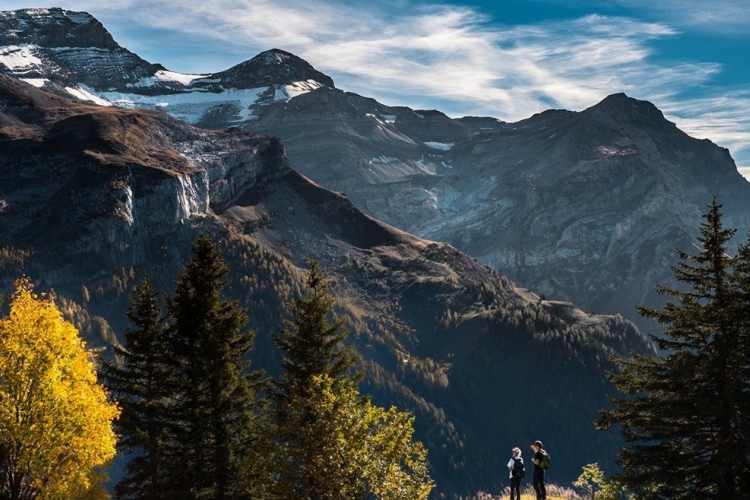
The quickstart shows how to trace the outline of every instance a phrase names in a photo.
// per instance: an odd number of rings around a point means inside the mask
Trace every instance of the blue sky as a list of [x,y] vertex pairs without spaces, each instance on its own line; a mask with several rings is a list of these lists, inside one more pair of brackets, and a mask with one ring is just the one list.
[[54,6],[89,12],[100,20],[120,44],[149,60],[179,72],[204,73],[223,70],[273,46],[295,53],[334,78],[337,87],[369,96],[388,104],[441,110],[452,116],[485,115],[513,122],[549,108],[583,109],[618,91],[654,103],[681,128],[697,138],[708,138],[729,149],[743,172],[750,174],[750,0],[498,0],[492,1],[342,0],[122,0],[104,3],[100,0],[60,0],[53,5],[24,0],[2,0],[1,9]]

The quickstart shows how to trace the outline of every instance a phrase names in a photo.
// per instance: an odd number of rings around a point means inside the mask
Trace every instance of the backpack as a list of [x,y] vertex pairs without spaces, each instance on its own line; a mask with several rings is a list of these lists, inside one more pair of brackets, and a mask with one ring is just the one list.
[[541,468],[547,470],[550,466],[550,456],[546,451],[542,450],[542,457],[539,464]]
[[525,476],[525,468],[524,463],[522,458],[518,457],[519,458],[514,458],[513,473],[513,477],[522,478]]

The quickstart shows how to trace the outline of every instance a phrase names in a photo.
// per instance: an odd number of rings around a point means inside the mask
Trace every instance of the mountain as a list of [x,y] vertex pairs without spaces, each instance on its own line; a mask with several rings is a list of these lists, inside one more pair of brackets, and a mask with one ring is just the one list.
[[0,69],[44,90],[98,104],[127,107],[168,109],[171,114],[189,123],[219,128],[253,119],[257,110],[273,102],[286,101],[295,96],[322,87],[333,87],[333,81],[301,59],[285,51],[272,49],[220,73],[195,75],[172,72],[158,64],[151,64],[116,43],[100,22],[87,13],[53,9],[27,9],[0,12]]
[[544,300],[449,245],[417,238],[362,214],[345,195],[325,190],[292,169],[279,140],[234,129],[212,131],[193,127],[161,112],[97,106],[65,99],[0,74],[0,285],[5,291],[22,272],[32,277],[38,290],[52,293],[62,311],[79,326],[90,346],[104,348],[122,333],[128,294],[145,275],[152,278],[156,286],[169,292],[197,234],[208,231],[218,240],[232,270],[230,292],[249,310],[252,327],[259,329],[254,364],[276,374],[279,356],[271,340],[285,312],[284,301],[300,293],[306,256],[313,254],[334,280],[338,312],[348,318],[353,341],[363,355],[366,374],[364,389],[379,403],[414,412],[418,437],[426,443],[440,494],[451,495],[493,490],[505,479],[503,451],[542,438],[557,459],[550,480],[564,483],[577,477],[583,464],[596,461],[611,465],[619,437],[595,432],[592,424],[612,387],[603,379],[609,353],[648,352],[652,345],[622,316],[590,316],[569,303]]
[[655,282],[670,283],[669,265],[675,262],[674,247],[689,249],[695,238],[701,211],[714,193],[725,206],[726,220],[743,234],[749,229],[750,185],[738,173],[729,151],[685,135],[652,104],[617,94],[582,112],[551,110],[513,124],[487,117],[450,118],[441,112],[386,106],[375,100],[337,89],[331,79],[294,55],[274,48],[223,72],[210,75],[182,75],[148,63],[116,44],[100,23],[87,14],[51,9],[24,10],[0,13],[0,62],[15,77],[49,90],[105,105],[160,109],[191,124],[215,128],[235,126],[281,138],[294,168],[321,185],[346,194],[355,206],[374,217],[418,236],[449,243],[548,298],[572,301],[588,311],[622,314],[648,330],[655,327],[635,314],[635,305],[660,306],[664,299],[653,292]]
[[636,314],[635,305],[660,306],[665,299],[654,292],[655,282],[671,283],[670,265],[675,263],[675,248],[692,249],[704,207],[715,194],[723,204],[727,222],[745,235],[750,227],[750,185],[738,172],[729,152],[709,141],[693,139],[670,123],[654,105],[616,93],[583,112],[551,110],[513,124],[486,118],[450,119],[443,114],[383,105],[360,96],[333,89],[322,89],[296,98],[293,106],[272,105],[264,109],[249,129],[282,137],[291,161],[305,174],[331,189],[346,192],[356,206],[375,217],[421,237],[447,242],[515,280],[550,298],[570,300],[589,311],[621,313],[644,328],[655,328]]

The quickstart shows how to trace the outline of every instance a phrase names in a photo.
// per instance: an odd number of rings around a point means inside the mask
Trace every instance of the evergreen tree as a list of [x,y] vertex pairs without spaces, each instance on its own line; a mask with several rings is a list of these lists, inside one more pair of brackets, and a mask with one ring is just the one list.
[[726,500],[747,498],[746,479],[750,473],[747,450],[750,386],[748,355],[750,332],[743,311],[747,311],[750,281],[748,248],[739,259],[729,256],[728,243],[735,231],[723,228],[721,206],[714,198],[700,228],[700,252],[696,255],[678,250],[680,261],[673,271],[682,288],[656,287],[673,300],[662,309],[640,308],[641,313],[655,320],[664,327],[663,337],[651,336],[664,354],[660,356],[634,356],[629,359],[615,359],[620,372],[609,376],[623,397],[612,397],[613,409],[603,412],[598,424],[605,429],[617,424],[628,445],[620,451],[621,479],[624,485],[641,497],[678,499],[711,498]]
[[270,432],[277,451],[272,457],[274,483],[271,488],[278,498],[333,499],[372,499],[426,500],[433,485],[428,470],[425,450],[421,443],[413,441],[413,417],[392,408],[387,411],[374,405],[360,394],[356,384],[362,374],[352,372],[359,357],[354,348],[341,345],[348,333],[344,326],[344,318],[331,319],[334,300],[328,281],[312,258],[306,282],[311,293],[290,303],[292,319],[285,322],[281,337],[274,339],[284,355],[282,360],[283,374],[273,386]]
[[174,429],[175,451],[172,463],[173,488],[185,499],[196,498],[228,499],[249,497],[251,493],[243,480],[252,464],[255,442],[257,438],[254,413],[258,406],[256,395],[261,376],[259,371],[250,372],[247,356],[254,343],[255,331],[242,331],[248,319],[236,301],[222,299],[222,290],[227,284],[228,267],[211,238],[204,234],[199,237],[192,248],[192,255],[177,280],[174,298],[168,302],[168,310],[173,322],[169,329],[170,363],[179,381],[176,390],[174,408]]
[[348,334],[342,317],[330,321],[334,299],[327,279],[320,269],[318,263],[311,258],[309,262],[310,268],[306,281],[311,294],[296,299],[288,305],[293,319],[285,320],[281,335],[273,339],[283,354],[281,363],[283,372],[279,380],[273,383],[271,397],[273,405],[270,416],[271,433],[278,448],[275,456],[276,494],[283,498],[326,498],[326,475],[319,470],[314,441],[324,436],[308,436],[304,429],[318,428],[318,414],[312,400],[315,390],[314,377],[326,376],[334,387],[354,377],[351,372],[358,358],[352,346],[343,347],[342,343]]
[[306,392],[314,375],[328,375],[335,381],[343,379],[359,378],[360,374],[351,373],[359,358],[352,346],[343,347],[343,342],[349,334],[343,317],[335,318],[331,323],[332,309],[335,299],[330,290],[330,285],[326,276],[319,268],[318,262],[310,258],[309,262],[310,270],[305,281],[310,290],[310,295],[295,299],[289,306],[293,319],[286,321],[281,335],[273,339],[284,355],[281,363],[284,370],[280,383],[276,384],[277,396],[291,395],[298,391]]
[[115,498],[130,499],[162,499],[171,498],[167,482],[167,468],[170,440],[168,432],[171,370],[166,362],[165,353],[167,348],[165,319],[159,303],[158,293],[151,288],[151,281],[147,278],[136,288],[126,315],[133,328],[126,329],[124,335],[125,347],[113,346],[117,361],[102,361],[104,378],[121,408],[121,415],[115,426],[119,436],[118,448],[132,455],[126,467],[126,474],[115,487]]
[[736,487],[747,496],[750,491],[750,435],[750,380],[750,313],[750,245],[750,238],[739,246],[738,255],[735,263],[733,277],[736,290],[730,320],[738,331],[727,348],[730,352],[727,368],[728,372],[726,394],[734,403],[734,407],[724,411],[732,416],[734,435],[730,437],[733,442],[729,458],[734,461],[735,471],[725,471],[725,475],[736,474],[734,478],[737,482]]

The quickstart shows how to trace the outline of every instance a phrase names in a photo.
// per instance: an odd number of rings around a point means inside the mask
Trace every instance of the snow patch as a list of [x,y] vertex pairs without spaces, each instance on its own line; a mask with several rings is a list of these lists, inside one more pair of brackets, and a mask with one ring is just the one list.
[[429,142],[424,142],[425,145],[431,148],[446,151],[450,150],[454,145],[454,143]]
[[185,74],[164,70],[159,70],[151,77],[145,77],[131,86],[138,87],[150,87],[157,83],[170,83],[175,82],[187,86],[192,82],[203,78],[207,75],[195,74]]
[[98,105],[103,106],[111,106],[112,104],[106,100],[100,97],[94,93],[84,85],[81,84],[77,87],[65,87],[65,90],[72,95],[82,100],[87,101],[91,101]]
[[311,91],[320,88],[324,85],[312,79],[309,79],[305,81],[297,81],[283,87],[284,93],[288,96],[284,99],[292,99],[297,96]]
[[49,82],[49,80],[42,78],[20,78],[20,80],[25,82],[33,86],[38,88],[42,88],[45,84]]
[[156,95],[146,95],[118,92],[101,92],[99,96],[110,103],[118,106],[131,108],[164,109],[171,115],[188,123],[197,124],[211,108],[222,105],[228,105],[236,110],[235,123],[251,119],[254,117],[250,106],[255,104],[268,89],[268,86],[254,89],[231,89],[218,93],[201,91],[197,89],[187,92],[174,94]]
[[0,48],[0,62],[6,66],[15,73],[23,73],[28,72],[42,65],[42,60],[34,55],[36,46],[27,44],[21,46],[11,45]]
[[309,79],[311,80],[293,82],[290,84],[279,87],[275,91],[273,101],[288,101],[298,96],[309,92],[318,88],[324,86],[315,80]]
[[365,116],[373,119],[377,122],[382,125],[391,124],[395,123],[396,119],[396,115],[374,114],[370,113],[366,113]]
[[595,149],[597,154],[604,157],[613,156],[622,156],[629,155],[637,153],[637,150],[633,148],[624,148],[616,146],[600,146]]
[[372,158],[369,162],[372,164],[383,164],[387,165],[388,164],[400,162],[401,160],[397,158],[390,157],[383,155],[380,156],[376,158]]

